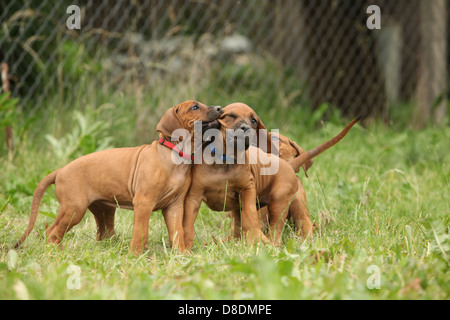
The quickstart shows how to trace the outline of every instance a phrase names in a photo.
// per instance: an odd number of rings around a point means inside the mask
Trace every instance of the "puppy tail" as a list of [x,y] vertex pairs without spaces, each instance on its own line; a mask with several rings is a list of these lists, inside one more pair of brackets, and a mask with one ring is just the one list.
[[288,162],[294,170],[296,172],[298,172],[300,168],[306,163],[316,156],[333,146],[337,143],[344,138],[344,137],[348,132],[362,117],[358,117],[353,120],[336,136],[330,140],[322,144],[321,145],[301,154],[295,158],[289,161]]
[[33,230],[37,217],[40,202],[47,188],[51,185],[55,183],[56,177],[59,170],[56,170],[48,175],[42,179],[36,188],[33,197],[29,222],[28,226],[26,230],[23,234],[19,241],[15,244],[14,248],[19,248],[31,232]]

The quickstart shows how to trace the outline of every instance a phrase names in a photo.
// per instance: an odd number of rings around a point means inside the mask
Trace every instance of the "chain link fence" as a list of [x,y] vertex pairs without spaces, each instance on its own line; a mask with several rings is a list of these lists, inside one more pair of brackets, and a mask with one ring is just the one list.
[[[80,96],[89,95],[107,96],[113,92],[128,95],[148,95],[186,93],[186,100],[214,92],[251,104],[256,95],[263,95],[259,99],[277,107],[323,109],[335,106],[345,115],[363,114],[388,120],[400,105],[412,105],[413,118],[420,127],[428,119],[441,119],[447,111],[449,21],[448,0],[354,0],[239,0],[169,0],[99,1],[7,0],[0,2],[0,59],[9,65],[12,96],[19,97],[24,110],[35,112],[54,104],[69,107],[75,103],[82,103]],[[381,29],[369,29],[366,22],[373,14],[366,9],[371,5],[379,6]],[[80,29],[68,29],[68,23],[75,21],[74,11],[66,11],[71,4],[80,8]]]

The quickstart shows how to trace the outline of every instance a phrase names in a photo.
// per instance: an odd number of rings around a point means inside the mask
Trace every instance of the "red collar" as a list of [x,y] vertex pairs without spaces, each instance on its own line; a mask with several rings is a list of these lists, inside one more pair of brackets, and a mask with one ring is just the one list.
[[177,152],[179,156],[185,158],[185,159],[194,160],[194,154],[190,155],[189,154],[185,154],[176,147],[175,145],[168,141],[162,138],[160,138],[158,142],[159,142],[159,144],[163,145]]

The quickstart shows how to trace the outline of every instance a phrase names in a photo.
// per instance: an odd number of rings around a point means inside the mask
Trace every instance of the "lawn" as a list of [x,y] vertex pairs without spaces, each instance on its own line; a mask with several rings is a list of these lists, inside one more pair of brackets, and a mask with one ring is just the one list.
[[[405,126],[386,126],[377,122],[365,127],[356,125],[343,141],[317,158],[307,177],[299,173],[305,187],[312,220],[319,226],[311,240],[304,240],[296,236],[290,223],[285,227],[282,246],[248,246],[245,241],[229,241],[230,221],[222,212],[213,212],[203,205],[195,225],[196,239],[191,253],[180,254],[169,247],[167,231],[161,213],[155,211],[151,217],[148,250],[139,257],[130,256],[128,252],[133,222],[133,212],[121,209],[116,213],[116,237],[100,242],[95,240],[95,222],[91,213],[64,237],[62,250],[44,243],[45,224],[53,222],[57,207],[53,186],[49,188],[42,201],[36,227],[21,250],[12,250],[13,245],[26,228],[33,191],[40,179],[73,158],[96,149],[126,144],[129,140],[115,140],[114,130],[103,117],[89,118],[88,111],[65,115],[74,120],[63,126],[50,117],[45,126],[25,123],[20,126],[13,161],[2,150],[0,180],[0,299],[450,299],[450,238],[449,234],[450,128],[426,128],[417,132]],[[280,130],[306,149],[311,148],[335,135],[343,128],[344,120],[320,122],[307,128],[302,126],[302,117],[284,123]],[[276,117],[266,120],[269,128],[276,128]],[[131,131],[117,131],[122,137]],[[112,121],[120,128],[124,124]]]

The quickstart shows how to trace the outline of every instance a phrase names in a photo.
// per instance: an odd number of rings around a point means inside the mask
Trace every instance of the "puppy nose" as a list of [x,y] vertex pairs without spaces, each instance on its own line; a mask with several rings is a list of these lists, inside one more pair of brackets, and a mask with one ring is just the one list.
[[245,132],[251,129],[250,126],[246,125],[247,124],[242,124],[239,129],[243,130]]

